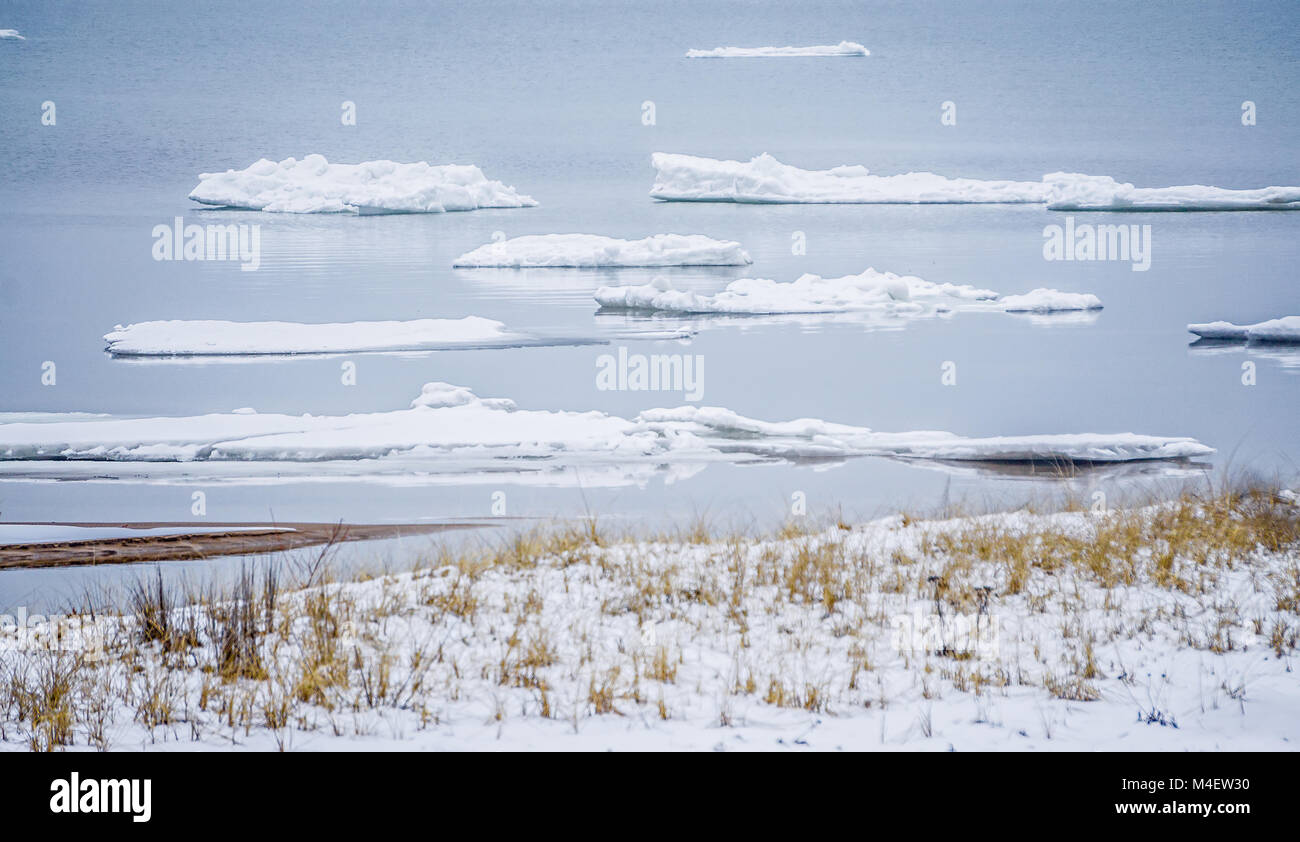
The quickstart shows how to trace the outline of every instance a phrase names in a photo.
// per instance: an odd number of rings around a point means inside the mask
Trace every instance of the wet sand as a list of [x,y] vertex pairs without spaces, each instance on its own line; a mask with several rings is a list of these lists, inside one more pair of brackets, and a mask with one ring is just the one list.
[[179,530],[199,526],[194,523],[53,523],[40,525],[153,529],[178,528],[174,534],[87,540],[0,545],[0,569],[91,565],[200,559],[234,555],[249,555],[346,542],[385,539],[437,533],[451,530],[479,528],[477,523],[436,524],[240,523],[203,524],[204,528],[230,527],[232,531],[183,532]]

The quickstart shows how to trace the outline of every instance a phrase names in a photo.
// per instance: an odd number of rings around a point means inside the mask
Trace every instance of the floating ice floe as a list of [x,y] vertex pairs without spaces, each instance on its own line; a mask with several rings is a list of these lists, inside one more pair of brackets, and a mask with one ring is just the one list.
[[935,431],[888,433],[809,418],[774,423],[745,417],[723,408],[690,406],[648,410],[630,419],[595,411],[519,410],[510,399],[482,399],[466,388],[437,382],[427,384],[408,409],[337,416],[260,414],[246,410],[195,416],[139,418],[106,417],[0,423],[0,464],[29,461],[160,462],[246,463],[255,461],[316,463],[334,460],[424,459],[447,471],[507,470],[512,463],[562,465],[818,459],[876,456],[963,461],[1100,463],[1197,458],[1214,450],[1191,438],[1120,434],[1075,434],[971,438]]
[[848,41],[843,41],[836,45],[828,45],[797,47],[788,46],[782,47],[721,47],[707,50],[691,49],[685,54],[689,58],[727,58],[750,57],[862,57],[870,55],[869,49],[860,44]]
[[1254,324],[1240,325],[1224,321],[1190,324],[1186,326],[1188,331],[1204,339],[1213,340],[1226,340],[1242,342],[1285,343],[1300,343],[1300,316],[1288,316]]
[[536,201],[497,181],[489,180],[476,165],[430,165],[424,162],[403,164],[384,160],[353,164],[331,164],[320,154],[311,154],[300,160],[291,157],[277,163],[263,158],[244,170],[228,170],[223,173],[202,173],[189,198],[202,204],[289,213],[434,213],[492,208],[515,208],[536,206]]
[[1109,177],[1060,172],[1044,175],[1040,181],[991,180],[947,177],[926,171],[877,176],[863,166],[841,166],[826,170],[807,170],[781,163],[766,153],[746,162],[668,153],[654,153],[651,161],[658,174],[650,195],[659,200],[752,203],[874,203],[887,204],[1040,203],[1054,210],[1300,210],[1300,187],[1271,187],[1258,190],[1236,190],[1197,186],[1139,189]]
[[469,315],[459,319],[431,319],[312,324],[273,321],[259,322],[238,322],[214,320],[183,320],[149,321],[118,327],[103,336],[108,344],[106,350],[117,356],[173,356],[278,355],[485,349],[560,344],[587,344],[598,340],[547,338],[508,330],[502,322]]
[[17,30],[11,29],[0,29],[0,39],[19,40],[27,40]]
[[872,312],[890,316],[918,316],[955,311],[1031,312],[1040,313],[1101,309],[1101,303],[1095,295],[1063,292],[1041,288],[1022,295],[1002,297],[996,291],[964,285],[930,282],[914,276],[902,276],[869,268],[860,274],[831,279],[808,273],[791,282],[747,278],[735,280],[720,292],[710,296],[675,288],[663,277],[645,285],[597,288],[594,298],[603,309],[690,314],[725,314],[746,315]]
[[702,235],[659,234],[637,240],[628,240],[588,234],[551,234],[523,236],[483,245],[457,258],[453,267],[497,267],[520,268],[569,267],[583,268],[730,265],[745,265],[753,261],[737,242],[716,240]]

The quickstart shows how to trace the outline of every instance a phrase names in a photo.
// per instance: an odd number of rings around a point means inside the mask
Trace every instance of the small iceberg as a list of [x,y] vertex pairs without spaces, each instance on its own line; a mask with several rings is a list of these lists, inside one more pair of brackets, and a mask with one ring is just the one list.
[[461,318],[310,324],[275,321],[239,322],[212,320],[183,320],[149,321],[118,327],[104,335],[108,352],[116,356],[214,356],[281,355],[491,349],[556,344],[586,344],[581,340],[548,339],[508,330],[502,322],[475,316]]
[[599,411],[526,410],[503,398],[481,398],[466,387],[431,381],[406,409],[335,416],[268,414],[243,411],[192,416],[144,418],[50,414],[39,421],[0,422],[0,463],[55,462],[207,463],[241,473],[249,462],[308,463],[369,460],[367,470],[383,470],[395,460],[416,459],[438,471],[469,473],[504,470],[545,460],[555,466],[773,461],[871,456],[980,462],[1116,463],[1151,460],[1181,460],[1210,455],[1213,449],[1191,438],[1124,434],[1064,434],[973,438],[937,431],[890,433],[809,418],[772,422],[749,418],[724,408],[691,406],[646,410],[629,419]]
[[1186,326],[1188,331],[1206,340],[1224,340],[1238,342],[1281,343],[1300,343],[1300,316],[1289,316],[1247,325],[1239,325],[1224,321],[1190,324]]
[[913,276],[902,276],[869,268],[860,274],[830,279],[808,273],[791,282],[744,278],[732,282],[720,292],[710,296],[676,289],[663,277],[647,285],[598,288],[594,297],[602,309],[689,314],[766,315],[871,312],[889,316],[924,316],[944,312],[966,311],[1042,313],[1101,309],[1102,305],[1097,296],[1039,288],[1023,295],[1002,297],[997,291],[947,283],[935,283]]
[[685,55],[689,58],[732,58],[755,57],[864,57],[870,55],[869,49],[855,42],[841,41],[839,44],[801,47],[720,47],[708,50],[690,49]]
[[716,266],[752,264],[750,257],[737,242],[716,240],[700,235],[659,234],[638,240],[628,240],[588,234],[550,234],[523,236],[483,245],[457,258],[453,267],[492,267],[525,268],[563,267],[582,268],[621,267]]
[[0,29],[0,39],[17,40],[27,40],[16,29]]
[[1110,177],[1061,172],[1045,174],[1039,181],[992,180],[948,177],[929,172],[912,172],[894,175],[875,175],[863,166],[840,166],[825,170],[807,170],[785,164],[765,153],[745,162],[662,152],[651,155],[657,174],[650,195],[658,200],[752,203],[937,204],[1040,203],[1052,211],[1204,211],[1229,210],[1300,210],[1300,187],[1269,187],[1252,191],[1200,186],[1138,188]]
[[516,208],[536,206],[537,202],[498,181],[489,180],[476,165],[430,165],[424,162],[406,164],[383,160],[354,164],[331,164],[320,154],[311,154],[300,160],[291,157],[277,163],[263,158],[244,170],[228,170],[223,173],[202,173],[189,198],[201,204],[288,213],[436,213],[493,208]]

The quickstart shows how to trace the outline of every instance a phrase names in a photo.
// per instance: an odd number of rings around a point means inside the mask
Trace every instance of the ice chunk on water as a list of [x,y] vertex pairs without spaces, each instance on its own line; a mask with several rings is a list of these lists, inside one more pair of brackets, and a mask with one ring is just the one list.
[[870,55],[869,49],[855,42],[842,41],[838,44],[800,47],[720,47],[706,50],[691,49],[685,54],[689,58],[781,57],[864,57]]
[[943,312],[966,311],[1049,312],[1099,309],[1103,305],[1095,295],[1039,288],[1023,295],[1002,297],[992,290],[948,283],[935,283],[913,276],[902,276],[869,268],[860,274],[828,279],[808,273],[791,282],[747,278],[734,281],[719,293],[708,295],[674,289],[666,279],[657,278],[653,283],[639,286],[599,287],[594,296],[602,308],[613,310],[638,310],[688,314],[745,314],[749,315],[869,312],[892,316],[919,316]]
[[628,240],[588,234],[549,234],[524,236],[483,245],[457,258],[453,265],[457,267],[500,267],[523,268],[550,267],[624,267],[726,265],[745,265],[753,261],[737,242],[716,240],[700,235],[659,234],[637,240]]
[[651,159],[658,174],[650,196],[661,200],[754,203],[892,203],[915,204],[944,203],[1041,203],[1053,210],[1168,210],[1300,210],[1300,187],[1269,187],[1253,191],[1200,186],[1138,188],[1110,177],[1061,172],[1046,174],[1037,182],[944,177],[928,171],[879,176],[860,166],[840,166],[825,170],[807,170],[781,163],[765,153],[747,162],[656,152]]
[[311,154],[300,160],[291,157],[277,163],[263,158],[244,170],[228,170],[223,173],[203,173],[189,198],[202,204],[294,213],[434,213],[492,208],[515,208],[535,206],[537,202],[498,181],[489,180],[476,165],[430,165],[424,162],[403,164],[385,160],[351,164],[331,164],[320,154]]
[[1288,316],[1254,324],[1240,325],[1224,321],[1218,321],[1207,323],[1189,324],[1186,330],[1205,339],[1281,343],[1300,343],[1300,316]]
[[481,399],[468,388],[445,383],[429,383],[408,409],[337,416],[219,413],[198,416],[141,418],[53,416],[40,422],[14,421],[0,424],[0,464],[33,461],[202,462],[216,465],[254,462],[387,461],[409,456],[462,467],[471,461],[479,471],[499,470],[522,460],[544,460],[557,465],[694,462],[868,456],[1003,462],[1113,462],[1200,457],[1214,450],[1190,438],[1119,434],[1079,434],[969,438],[937,431],[887,433],[810,418],[773,422],[745,417],[724,408],[692,406],[647,410],[629,419],[597,411],[584,412],[518,409],[510,399]]
[[108,351],[118,356],[211,356],[315,354],[366,352],[499,348],[546,344],[564,344],[565,340],[549,340],[507,329],[502,322],[476,316],[455,319],[431,319],[311,324],[274,321],[258,322],[238,322],[215,320],[174,320],[142,322],[116,328],[104,336]]

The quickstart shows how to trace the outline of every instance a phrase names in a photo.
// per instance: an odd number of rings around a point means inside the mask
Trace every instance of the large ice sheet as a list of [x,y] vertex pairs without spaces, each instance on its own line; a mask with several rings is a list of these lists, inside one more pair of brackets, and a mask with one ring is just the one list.
[[745,265],[753,261],[737,242],[717,240],[701,235],[658,234],[634,241],[590,234],[549,234],[523,236],[483,245],[457,258],[453,264],[457,267],[498,267],[519,268],[574,267],[584,268],[725,265]]
[[459,319],[424,319],[405,321],[372,321],[310,324],[275,321],[241,322],[214,320],[180,320],[148,321],[118,327],[104,335],[108,351],[118,356],[177,356],[311,354],[519,347],[547,342],[530,335],[509,330],[502,322],[476,316],[469,316]]
[[426,163],[400,163],[384,160],[352,164],[331,164],[320,154],[311,154],[300,160],[291,157],[277,163],[263,158],[246,169],[204,174],[188,198],[203,204],[292,213],[434,213],[492,208],[515,208],[535,206],[537,202],[498,181],[489,180],[476,165],[430,165]]
[[1252,324],[1240,325],[1224,321],[1189,324],[1186,330],[1205,339],[1281,343],[1300,343],[1300,316],[1288,316]]
[[659,152],[651,156],[658,174],[650,196],[663,200],[762,203],[1040,203],[1046,200],[1048,188],[1043,182],[999,181],[948,178],[925,171],[888,176],[873,175],[864,166],[843,166],[821,171],[807,170],[785,164],[765,153],[747,162]]
[[388,460],[411,457],[496,470],[520,460],[568,464],[772,459],[835,458],[869,455],[965,461],[1034,462],[1113,462],[1200,457],[1214,451],[1191,438],[1120,434],[1077,434],[969,438],[937,431],[889,433],[808,418],[777,422],[747,418],[722,407],[687,407],[647,410],[630,419],[595,411],[581,412],[518,409],[510,399],[482,399],[467,388],[437,382],[427,384],[408,409],[337,416],[259,414],[247,410],[185,417],[58,419],[0,424],[0,462],[39,460],[155,462],[316,462],[332,460]]
[[1099,309],[1102,305],[1095,295],[1063,292],[1039,288],[1023,295],[1002,297],[996,291],[948,283],[935,283],[913,276],[902,276],[869,268],[860,274],[828,279],[808,273],[791,282],[746,278],[733,281],[722,291],[711,296],[673,288],[670,282],[662,277],[647,285],[597,288],[594,298],[603,309],[692,314],[723,314],[750,315],[870,312],[888,316],[913,316],[956,311],[1048,312]]
[[869,49],[855,42],[842,41],[836,45],[826,45],[799,47],[720,47],[706,50],[691,49],[685,54],[689,58],[726,58],[749,57],[862,57],[870,55]]
[[994,180],[946,177],[928,171],[878,176],[863,166],[840,166],[825,170],[807,170],[785,164],[765,153],[745,162],[669,153],[653,153],[652,163],[658,173],[650,196],[661,200],[754,203],[875,203],[888,204],[1041,203],[1053,210],[1100,211],[1295,210],[1300,208],[1300,187],[1269,187],[1253,191],[1200,186],[1137,188],[1109,177],[1062,172],[1046,174],[1038,181]]

